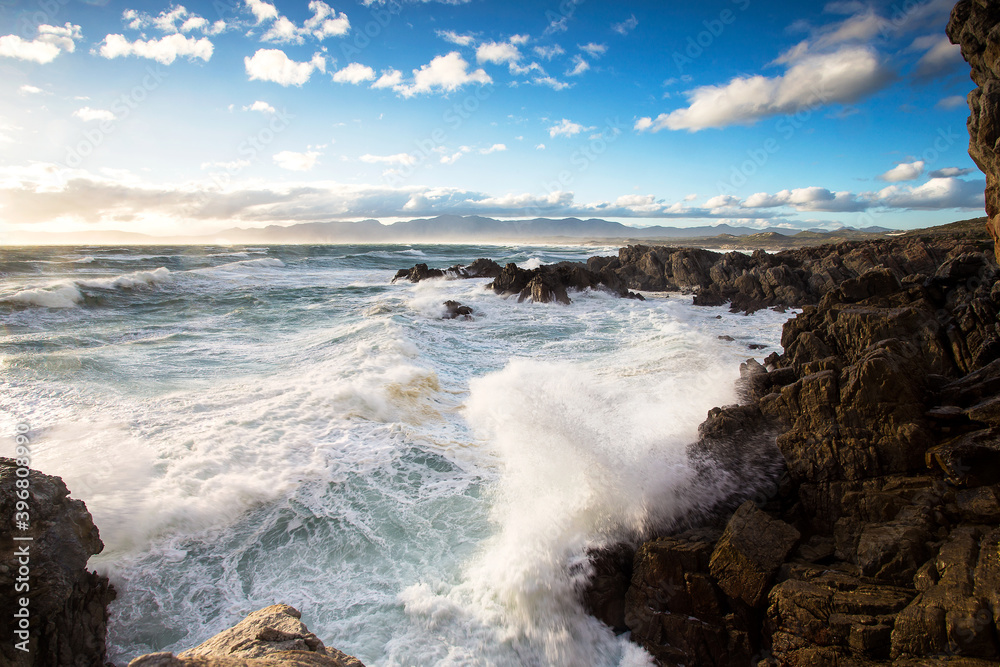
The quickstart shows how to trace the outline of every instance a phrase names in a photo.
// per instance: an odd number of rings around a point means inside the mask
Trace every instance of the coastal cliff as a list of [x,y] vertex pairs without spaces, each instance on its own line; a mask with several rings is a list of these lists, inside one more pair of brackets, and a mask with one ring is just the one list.
[[977,86],[967,97],[970,110],[967,126],[970,137],[969,154],[986,176],[985,206],[988,217],[987,225],[995,244],[995,256],[1000,260],[1000,27],[1000,6],[991,0],[960,0],[953,9],[946,32],[951,42],[960,46],[962,55],[971,67],[971,77]]
[[931,274],[909,274],[902,279],[882,265],[844,282],[783,327],[784,354],[742,366],[744,404],[713,410],[693,451],[724,460],[761,429],[773,433],[787,469],[768,494],[760,494],[704,526],[646,541],[635,549],[631,560],[620,555],[627,546],[594,556],[596,577],[584,597],[593,613],[613,627],[626,630],[663,665],[804,665],[949,664],[978,665],[997,664],[1000,614],[1000,480],[1000,284],[991,254],[968,252],[943,261]]

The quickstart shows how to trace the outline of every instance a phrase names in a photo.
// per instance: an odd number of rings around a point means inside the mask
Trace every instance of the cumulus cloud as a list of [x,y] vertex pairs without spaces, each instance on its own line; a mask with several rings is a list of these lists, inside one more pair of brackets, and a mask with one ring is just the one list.
[[74,111],[73,116],[74,116],[86,122],[93,121],[110,121],[115,120],[116,116],[111,111],[102,109],[95,109],[88,107],[84,107]]
[[354,62],[352,62],[332,75],[333,81],[340,83],[350,83],[356,85],[366,81],[371,81],[375,79],[375,71],[370,67]]
[[249,80],[270,81],[286,87],[291,85],[300,86],[307,82],[315,70],[325,72],[325,57],[317,52],[309,62],[297,62],[291,59],[282,51],[278,49],[259,49],[253,56],[244,58],[245,67]]
[[516,63],[522,58],[522,54],[516,46],[511,43],[505,42],[500,43],[491,41],[482,44],[477,48],[476,53],[477,62],[482,63],[487,62],[495,64],[505,64]]
[[25,84],[19,87],[19,92],[22,94],[29,95],[40,94],[44,92],[41,88],[27,84]]
[[595,127],[586,127],[581,124],[573,122],[564,118],[558,123],[548,129],[550,137],[562,136],[571,137],[586,131],[590,131],[596,129]]
[[968,209],[979,209],[985,206],[984,192],[985,188],[985,181],[967,181],[956,178],[932,178],[927,183],[913,188],[891,185],[878,192],[875,203],[892,208],[923,210],[936,210],[953,208]]
[[419,70],[413,70],[413,79],[411,83],[401,83],[393,87],[396,92],[405,97],[411,97],[415,95],[434,92],[452,92],[470,83],[476,83],[483,85],[492,83],[492,79],[482,68],[469,72],[469,63],[456,51],[443,56],[436,56],[429,64],[421,66]]
[[890,182],[897,182],[915,180],[922,174],[925,166],[925,162],[921,160],[910,163],[900,163],[895,167],[880,175],[878,179]]
[[274,162],[281,168],[292,171],[307,171],[312,169],[316,164],[320,153],[313,151],[309,151],[304,153],[291,151],[281,151],[273,156]]
[[638,21],[633,13],[630,18],[620,23],[611,24],[612,30],[617,33],[624,36],[637,27]]
[[140,39],[131,42],[121,34],[108,34],[100,44],[99,53],[102,57],[109,59],[132,56],[150,59],[165,65],[172,64],[180,55],[192,60],[199,58],[206,62],[212,57],[214,48],[212,42],[204,37],[197,39],[176,33],[157,39],[144,40]]
[[15,34],[0,36],[0,57],[7,57],[42,64],[50,63],[62,52],[71,53],[75,51],[75,41],[83,38],[80,26],[66,22],[62,27],[43,24],[38,26],[38,33],[34,40],[28,41]]
[[266,102],[259,100],[248,106],[243,106],[243,111],[255,111],[267,114],[272,114],[276,112],[275,108]]
[[246,0],[246,5],[254,15],[258,24],[268,20],[272,20],[278,18],[278,10],[274,5],[263,0]]
[[395,88],[401,85],[403,81],[403,74],[399,70],[391,69],[381,71],[381,76],[370,87],[374,89],[391,88]]
[[708,128],[720,128],[735,124],[752,124],[768,116],[793,113],[805,109],[836,103],[852,103],[882,87],[891,79],[891,74],[874,51],[861,47],[846,47],[833,53],[806,56],[790,67],[784,75],[774,77],[754,76],[736,78],[724,85],[699,87],[688,93],[689,106],[653,118],[642,118],[636,124],[636,129],[658,131],[663,129],[696,131]]
[[813,186],[809,187],[783,190],[773,194],[763,193],[756,193],[747,198],[741,205],[745,208],[751,208],[755,209],[788,206],[800,211],[845,212],[854,212],[863,210],[867,207],[865,203],[858,200],[857,196],[849,192],[833,192],[825,188]]
[[317,40],[322,40],[328,37],[343,36],[350,31],[350,23],[346,14],[342,12],[338,13],[331,7],[320,0],[312,0],[307,7],[313,12],[313,16],[305,21],[304,29],[312,34]]

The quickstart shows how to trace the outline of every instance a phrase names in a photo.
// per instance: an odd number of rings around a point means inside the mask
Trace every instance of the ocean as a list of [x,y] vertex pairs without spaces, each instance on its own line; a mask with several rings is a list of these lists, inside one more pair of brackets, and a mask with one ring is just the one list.
[[[685,451],[711,407],[735,403],[739,362],[778,351],[781,327],[791,314],[762,311],[750,316],[691,305],[691,296],[647,294],[647,301],[618,299],[601,292],[572,293],[572,305],[521,303],[492,294],[485,279],[390,283],[395,271],[421,261],[438,268],[485,257],[526,267],[617,252],[617,248],[488,245],[4,248],[0,253],[0,397],[6,421],[0,451],[11,456],[15,422],[31,426],[34,468],[64,478],[73,496],[86,501],[106,546],[89,564],[110,577],[119,594],[111,609],[108,658],[120,665],[145,652],[188,649],[260,608],[281,601],[302,610],[304,623],[327,644],[356,656],[367,665],[632,666],[650,663],[645,652],[584,613],[576,593],[587,573],[586,550],[645,532],[722,495],[726,483],[696,484]],[[443,302],[451,298],[475,309],[472,320],[442,320]]]

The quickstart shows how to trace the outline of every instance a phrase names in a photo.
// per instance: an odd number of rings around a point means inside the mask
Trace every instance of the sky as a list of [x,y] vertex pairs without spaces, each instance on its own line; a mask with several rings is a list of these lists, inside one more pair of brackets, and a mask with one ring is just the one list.
[[156,235],[208,235],[229,228],[373,218],[385,222],[450,213],[501,218],[601,218],[631,225],[699,226],[726,223],[760,228],[919,227],[982,215],[984,178],[968,155],[966,94],[974,87],[961,54],[944,36],[951,0],[795,2],[752,0],[613,2],[594,0],[353,0],[122,2],[111,0],[0,0],[0,233],[117,230]]

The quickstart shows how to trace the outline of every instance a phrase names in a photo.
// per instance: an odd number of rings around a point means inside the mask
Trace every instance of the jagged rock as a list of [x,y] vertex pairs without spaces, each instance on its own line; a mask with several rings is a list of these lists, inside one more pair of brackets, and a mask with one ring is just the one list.
[[1000,7],[990,0],[960,0],[953,9],[946,33],[952,43],[961,45],[961,54],[971,66],[971,77],[978,87],[967,96],[970,113],[967,124],[970,137],[969,154],[987,177],[985,207],[988,218],[987,226],[995,242],[995,255],[1000,262],[1000,162],[998,158],[997,141],[1000,136],[1000,32],[996,29],[1000,22]]
[[157,653],[138,657],[129,663],[129,667],[365,667],[360,661],[337,650],[326,646],[300,621],[301,613],[289,605],[276,604],[252,613],[235,626],[216,635],[194,648],[175,655],[168,653]]
[[455,319],[460,317],[464,319],[470,319],[474,311],[471,307],[463,305],[458,302],[451,300],[449,300],[443,303],[446,309],[442,319]]
[[783,522],[772,518],[762,511],[751,501],[747,501],[733,514],[711,556],[710,571],[720,587],[729,597],[741,600],[751,607],[756,606],[765,598],[771,579],[800,538],[799,531]]
[[[10,629],[0,647],[0,663],[14,667],[54,667],[104,664],[106,648],[107,605],[117,596],[107,578],[87,570],[88,558],[104,550],[99,532],[83,502],[69,498],[69,491],[61,479],[32,470],[26,478],[18,477],[15,459],[0,458],[0,514],[7,523],[0,535],[0,552],[5,555],[0,564],[0,612],[4,625]],[[28,500],[29,530],[10,530],[17,508],[16,483],[17,479],[27,479],[30,495]],[[30,620],[28,653],[15,649],[15,643],[23,639],[14,635],[14,614],[19,612],[21,597],[27,597]],[[26,547],[28,551],[26,568],[30,569],[26,581],[17,582],[20,564],[14,554]],[[29,584],[30,590],[16,591],[15,584]],[[15,541],[14,536],[31,537],[31,541]]]
[[622,544],[588,554],[593,571],[587,586],[581,597],[585,608],[590,614],[610,627],[618,633],[626,632],[629,628],[625,621],[626,595],[631,583],[634,556],[634,549],[626,545]]
[[748,629],[752,623],[745,609],[731,606],[708,572],[711,553],[718,533],[711,530],[699,529],[644,543],[636,554],[631,585],[626,596],[625,622],[632,631],[631,639],[644,647],[662,664],[722,665],[749,664],[749,659],[756,649]]
[[404,278],[412,282],[418,282],[424,279],[445,277],[446,273],[440,269],[430,269],[426,263],[419,263],[409,270],[405,269],[400,269],[395,275],[392,281],[394,283],[398,280]]

